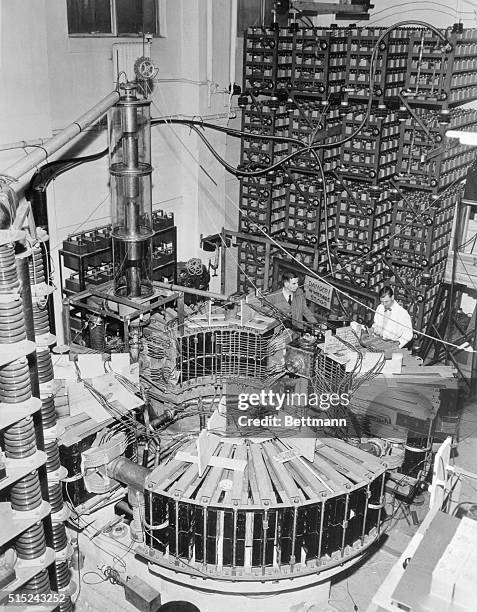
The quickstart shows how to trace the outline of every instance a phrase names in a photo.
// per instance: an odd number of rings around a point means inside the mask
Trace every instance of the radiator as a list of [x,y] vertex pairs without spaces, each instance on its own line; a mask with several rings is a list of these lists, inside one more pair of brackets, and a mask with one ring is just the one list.
[[126,80],[131,81],[135,81],[134,65],[136,60],[140,57],[150,57],[151,51],[151,42],[139,42],[117,43],[112,44],[113,80],[117,83],[122,72],[126,73],[127,79],[121,78],[122,81]]

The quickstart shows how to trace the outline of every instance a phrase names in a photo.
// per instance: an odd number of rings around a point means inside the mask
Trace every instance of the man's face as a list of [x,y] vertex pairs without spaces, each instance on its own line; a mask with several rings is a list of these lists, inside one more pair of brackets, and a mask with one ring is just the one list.
[[294,278],[288,281],[285,281],[284,286],[287,291],[293,293],[295,293],[298,288],[299,283],[298,278]]
[[384,295],[386,296],[380,298],[380,301],[382,305],[383,305],[385,309],[390,309],[392,306],[394,302],[394,298],[388,295]]

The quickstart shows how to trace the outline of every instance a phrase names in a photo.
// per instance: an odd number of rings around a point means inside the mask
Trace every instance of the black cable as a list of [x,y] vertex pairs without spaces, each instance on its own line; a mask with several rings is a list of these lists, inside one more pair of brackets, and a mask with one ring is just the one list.
[[201,120],[172,118],[151,118],[151,125],[153,126],[157,125],[172,124],[193,126],[205,128],[225,133],[229,136],[250,138],[287,143],[302,147],[306,147],[306,144],[298,139],[282,136],[263,134],[258,134],[205,122]]
[[69,170],[84,163],[95,161],[105,156],[109,152],[109,147],[95,154],[93,154],[76,158],[72,158],[56,160],[45,164],[35,172],[30,181],[27,194],[27,198],[32,191],[36,189],[44,190],[52,180]]

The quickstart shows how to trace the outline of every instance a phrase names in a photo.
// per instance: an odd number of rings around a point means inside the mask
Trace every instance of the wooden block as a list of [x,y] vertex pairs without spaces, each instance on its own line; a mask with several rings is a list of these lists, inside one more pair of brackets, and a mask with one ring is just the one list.
[[231,490],[226,492],[224,500],[225,503],[235,502],[239,503],[241,498],[242,487],[245,476],[247,464],[246,458],[247,454],[247,447],[243,444],[241,444],[236,446],[234,454],[234,460],[244,461],[244,471],[239,471],[237,470],[233,472],[232,481],[233,482]]
[[249,448],[251,454],[252,464],[251,468],[255,475],[257,485],[257,489],[260,497],[261,503],[267,502],[270,503],[276,499],[271,484],[269,474],[266,468],[262,454],[261,445],[252,443]]

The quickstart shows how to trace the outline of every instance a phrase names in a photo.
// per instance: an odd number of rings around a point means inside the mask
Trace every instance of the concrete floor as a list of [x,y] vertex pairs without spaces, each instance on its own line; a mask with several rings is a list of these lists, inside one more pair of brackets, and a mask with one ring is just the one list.
[[[341,574],[332,584],[329,608],[325,611],[322,606],[311,608],[297,604],[297,612],[365,612],[373,596],[415,532],[418,527],[407,521],[402,510],[398,509],[393,519],[386,524],[386,533],[376,550],[372,551],[358,566],[354,566],[349,572]],[[123,587],[105,582],[90,584],[85,583],[99,581],[99,575],[86,572],[97,572],[97,565],[105,563],[114,566],[122,575],[126,575],[125,561],[127,556],[127,573],[144,575],[145,566],[138,561],[131,561],[124,548],[115,545],[111,538],[101,535],[95,538],[96,545],[102,546],[102,551],[83,535],[79,542],[82,548],[89,551],[82,572],[81,589],[75,611],[97,611],[114,609],[118,611],[132,612],[137,609],[125,601]],[[477,401],[467,403],[463,411],[460,428],[455,464],[472,472],[477,472]],[[464,478],[459,500],[468,500],[477,502],[477,481]],[[422,505],[412,506],[421,521],[427,512],[428,494],[423,494]],[[223,608],[211,605],[200,612],[217,612]],[[256,612],[263,612],[264,602],[256,601]],[[74,580],[78,584],[78,574],[74,571]]]

